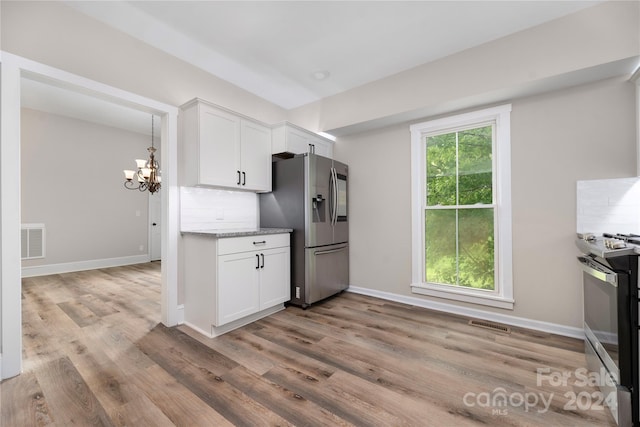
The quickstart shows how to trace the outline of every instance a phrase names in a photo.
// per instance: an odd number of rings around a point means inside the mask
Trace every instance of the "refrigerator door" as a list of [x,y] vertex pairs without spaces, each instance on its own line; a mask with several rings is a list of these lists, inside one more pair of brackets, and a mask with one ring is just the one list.
[[309,154],[304,157],[305,165],[305,193],[304,197],[305,211],[305,247],[311,247],[329,245],[333,243],[333,228],[331,219],[330,204],[330,191],[332,172],[332,160],[324,157]]
[[333,218],[334,230],[333,243],[343,243],[348,241],[348,167],[344,164],[333,160],[333,179],[334,183],[331,190],[336,194],[332,196],[332,203],[335,203],[335,207],[331,206],[334,213]]
[[307,248],[305,257],[306,265],[306,285],[304,291],[304,306],[308,305],[340,292],[348,287],[349,279],[348,244],[341,244],[318,248]]

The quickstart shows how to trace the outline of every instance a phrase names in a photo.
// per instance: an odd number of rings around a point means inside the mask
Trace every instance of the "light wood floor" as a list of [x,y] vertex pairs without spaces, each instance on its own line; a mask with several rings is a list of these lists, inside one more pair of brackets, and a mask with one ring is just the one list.
[[[596,389],[577,386],[573,377],[564,385],[552,385],[548,379],[585,366],[581,341],[516,328],[510,335],[467,325],[467,319],[368,297],[345,293],[305,311],[294,307],[215,339],[206,339],[184,327],[167,328],[159,324],[160,264],[150,264],[23,279],[24,374],[1,383],[0,426],[75,426],[96,425],[139,426],[221,426],[225,425],[372,426],[615,426],[607,411],[571,409],[571,394],[591,393]],[[548,411],[540,399],[535,407],[524,408],[523,399],[535,404],[534,397],[551,401]],[[548,375],[537,385],[537,368],[548,368]],[[499,406],[501,396],[508,398],[505,406]]]

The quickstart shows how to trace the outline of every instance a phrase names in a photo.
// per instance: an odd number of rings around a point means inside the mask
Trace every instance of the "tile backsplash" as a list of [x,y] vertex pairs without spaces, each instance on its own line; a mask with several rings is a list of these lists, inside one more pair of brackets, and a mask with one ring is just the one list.
[[245,229],[255,229],[258,225],[258,195],[250,192],[242,192],[196,187],[180,187],[180,215],[181,231],[216,230]]
[[629,233],[640,234],[640,178],[635,177],[631,178],[577,181],[577,233],[590,232],[598,235],[604,232],[617,233]]

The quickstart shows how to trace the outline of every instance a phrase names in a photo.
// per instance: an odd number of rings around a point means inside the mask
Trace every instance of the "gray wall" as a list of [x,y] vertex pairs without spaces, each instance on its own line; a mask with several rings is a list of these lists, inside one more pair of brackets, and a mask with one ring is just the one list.
[[[573,242],[576,228],[576,180],[635,176],[635,125],[637,117],[635,106],[635,85],[618,78],[537,96],[513,100],[511,134],[512,156],[513,269],[515,306],[513,311],[477,306],[472,307],[567,326],[582,327],[581,279],[575,260],[577,252]],[[366,133],[339,138],[334,149],[335,157],[350,164],[350,277],[352,286],[462,305],[466,304],[411,294],[411,283],[410,140],[409,123]]]
[[21,112],[21,214],[23,223],[44,223],[46,227],[46,258],[22,261],[24,267],[107,259],[148,254],[148,193],[126,190],[123,186],[124,176],[123,169],[135,169],[134,159],[147,157],[147,147],[151,144],[149,136],[75,119],[23,108]]

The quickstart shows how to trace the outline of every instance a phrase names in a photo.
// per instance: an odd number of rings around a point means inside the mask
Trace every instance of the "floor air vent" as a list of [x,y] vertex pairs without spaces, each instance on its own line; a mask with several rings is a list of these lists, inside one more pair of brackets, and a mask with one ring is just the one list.
[[473,320],[469,320],[468,324],[472,326],[479,327],[499,332],[510,334],[511,332],[510,327],[496,323],[491,322],[487,321],[479,320],[471,319]]

